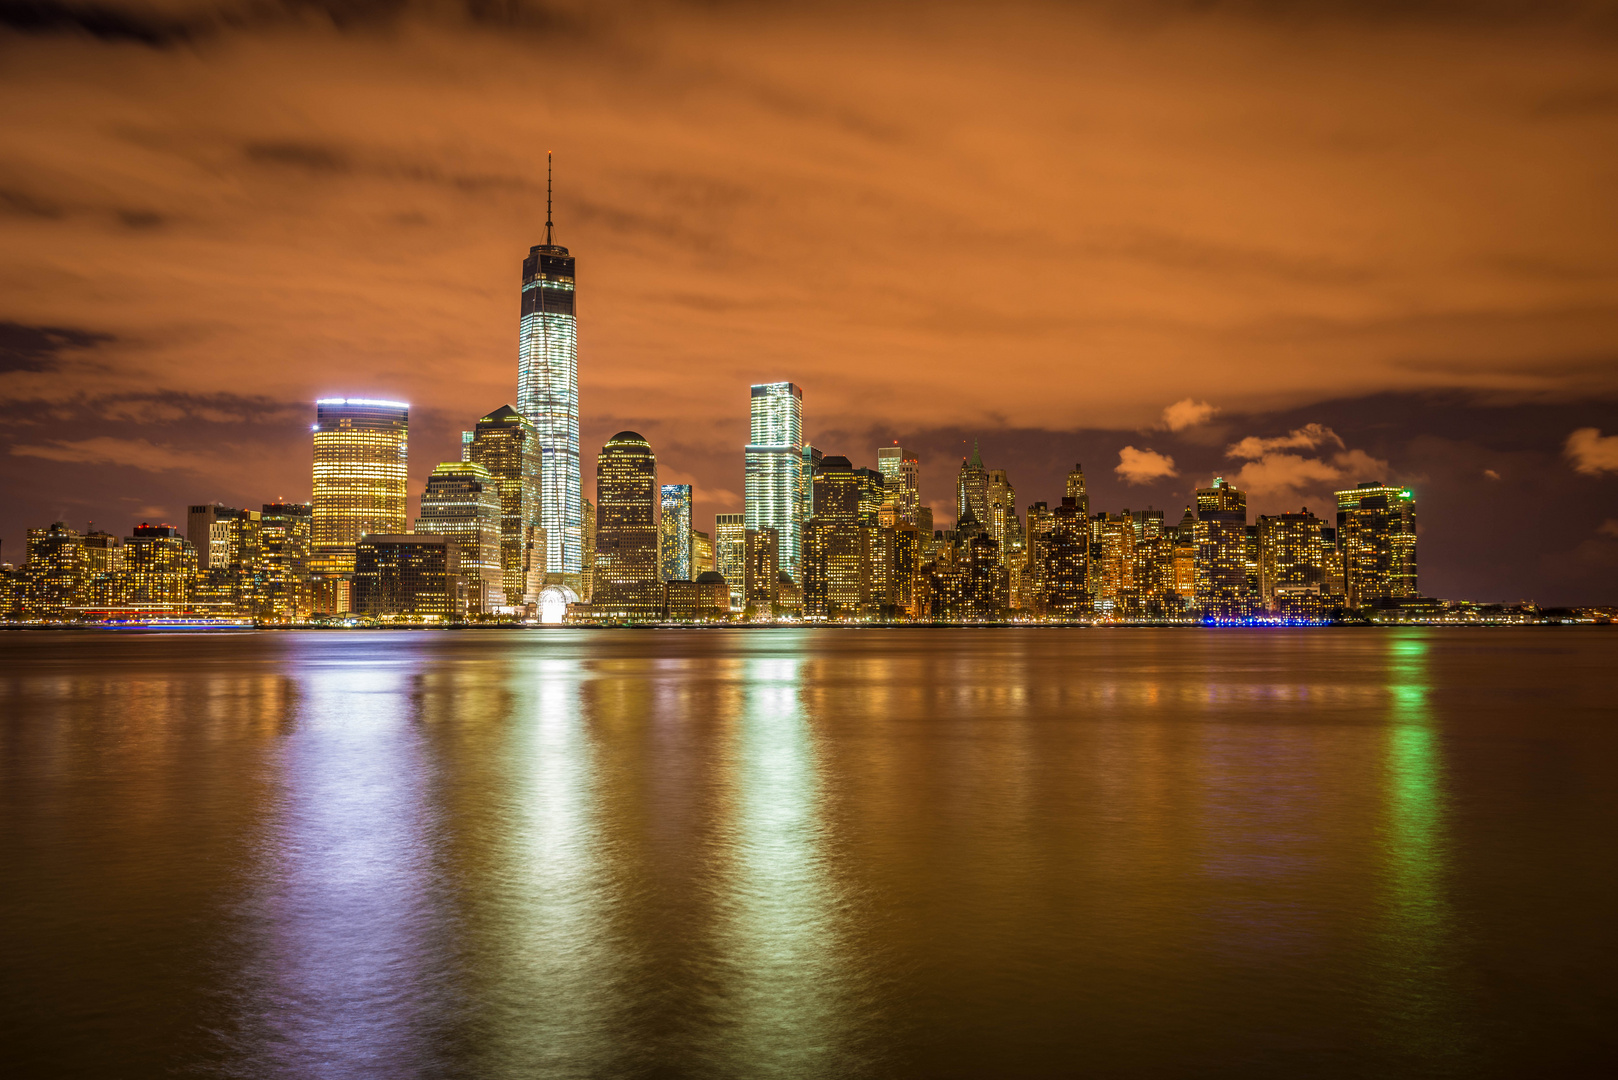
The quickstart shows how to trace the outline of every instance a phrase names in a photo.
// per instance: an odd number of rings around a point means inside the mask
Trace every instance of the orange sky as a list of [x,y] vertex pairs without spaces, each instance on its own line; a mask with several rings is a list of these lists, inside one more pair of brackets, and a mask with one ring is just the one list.
[[[187,423],[254,411],[306,432],[308,400],[339,392],[411,399],[439,445],[412,444],[415,481],[454,451],[452,431],[514,396],[519,262],[543,224],[544,151],[556,151],[558,240],[579,255],[581,384],[587,475],[602,437],[636,425],[658,446],[665,480],[696,480],[708,511],[738,508],[747,383],[787,378],[806,387],[808,433],[937,430],[1129,431],[1096,467],[1111,473],[1124,447],[1155,447],[1164,407],[1187,398],[1239,417],[1382,393],[1459,392],[1510,402],[1610,403],[1618,389],[1618,22],[1611,4],[1414,5],[1334,3],[978,5],[503,5],[498,18],[443,4],[287,8],[180,0],[87,10],[43,4],[0,36],[0,322],[79,333],[41,362],[8,362],[0,374],[10,458],[188,476],[192,489],[257,484],[265,496],[307,497],[307,451],[264,453],[227,437],[187,438]],[[87,407],[126,424],[116,432],[65,421]],[[1288,434],[1232,427],[1208,434],[1209,443]],[[1343,437],[1318,453],[1365,452]],[[1570,430],[1545,433],[1553,458]],[[873,447],[829,447],[866,461]]]

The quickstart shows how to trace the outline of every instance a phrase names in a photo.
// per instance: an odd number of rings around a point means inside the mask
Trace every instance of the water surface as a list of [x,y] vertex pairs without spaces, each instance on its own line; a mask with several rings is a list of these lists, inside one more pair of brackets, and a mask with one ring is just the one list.
[[1618,833],[1618,633],[1577,629],[770,630],[188,634],[0,633],[0,1027],[10,1076],[485,1077],[1502,1076],[1587,1074],[1618,1066],[1614,843]]

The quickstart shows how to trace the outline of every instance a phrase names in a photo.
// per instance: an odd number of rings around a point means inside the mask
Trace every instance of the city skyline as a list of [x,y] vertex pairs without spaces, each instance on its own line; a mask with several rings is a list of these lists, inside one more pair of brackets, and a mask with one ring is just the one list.
[[[364,396],[413,402],[410,503],[472,417],[511,400],[513,263],[542,239],[583,258],[578,331],[579,514],[593,483],[588,456],[617,430],[638,430],[660,449],[666,482],[694,485],[696,520],[742,511],[740,387],[791,378],[812,401],[805,427],[812,444],[870,465],[869,448],[898,441],[926,463],[921,500],[947,521],[954,493],[940,480],[977,437],[1024,492],[1053,493],[1072,460],[1085,461],[1096,506],[1180,507],[1212,475],[1238,476],[1256,512],[1294,512],[1367,475],[1423,488],[1424,579],[1439,594],[1552,603],[1612,600],[1618,593],[1618,388],[1611,362],[1618,225],[1607,191],[1612,39],[1564,4],[1374,13],[1342,4],[1285,15],[1261,6],[1140,5],[1133,25],[1101,5],[1011,13],[986,35],[965,9],[841,18],[824,6],[743,15],[581,12],[556,25],[525,4],[463,21],[413,9],[330,23],[265,6],[251,25],[204,1],[170,20],[115,3],[121,23],[1,16],[0,125],[15,153],[0,186],[0,484],[0,558],[15,560],[31,524],[177,520],[199,499],[240,506],[308,498],[300,435],[311,398]],[[554,217],[544,207],[546,150],[559,164]]]

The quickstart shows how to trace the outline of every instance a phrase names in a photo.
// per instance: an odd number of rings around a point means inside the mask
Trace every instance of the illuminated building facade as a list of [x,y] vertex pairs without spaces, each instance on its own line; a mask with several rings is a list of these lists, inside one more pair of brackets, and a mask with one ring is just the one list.
[[124,582],[119,598],[122,604],[142,611],[178,613],[190,610],[198,567],[197,553],[191,543],[172,526],[143,524],[134,528],[124,544]]
[[803,598],[805,617],[834,619],[862,617],[872,604],[870,535],[877,527],[862,524],[872,494],[869,470],[856,470],[845,456],[825,456],[814,478],[814,514],[805,527]]
[[775,568],[779,565],[779,538],[777,530],[770,528],[761,530],[746,529],[744,533],[744,557],[743,576],[744,610],[755,616],[770,617],[776,612],[779,602],[779,586],[782,572]]
[[1322,597],[1325,593],[1325,557],[1321,521],[1304,507],[1297,514],[1262,515],[1257,520],[1259,576],[1258,597],[1270,612],[1286,615],[1315,615],[1320,613]]
[[1250,614],[1252,605],[1248,584],[1246,514],[1246,495],[1221,478],[1215,478],[1211,486],[1196,490],[1196,605],[1204,615],[1219,618],[1241,618]]
[[1416,507],[1413,491],[1366,481],[1351,489],[1338,492],[1337,537],[1343,560],[1345,588],[1349,607],[1361,608],[1384,601],[1418,597]]
[[660,573],[662,581],[694,581],[692,550],[692,485],[661,485],[660,492],[659,549]]
[[891,502],[897,521],[916,525],[919,506],[919,458],[896,444],[889,447],[879,447],[877,453],[878,470],[883,477],[888,498]]
[[463,459],[486,469],[497,485],[501,507],[500,530],[500,557],[503,604],[514,607],[535,603],[545,583],[548,548],[542,517],[543,451],[536,426],[530,419],[507,404],[480,419],[472,432],[465,433]]
[[718,573],[723,576],[729,587],[731,595],[731,607],[736,610],[744,609],[747,603],[745,589],[746,539],[746,514],[720,514],[715,516],[715,535],[714,540],[716,567]]
[[306,503],[274,503],[262,505],[261,514],[262,586],[262,617],[276,621],[294,621],[306,618],[310,611],[307,582],[311,529],[311,505]]
[[313,439],[313,497],[311,507],[311,572],[327,577],[347,575],[353,571],[356,545],[361,538],[371,533],[402,534],[406,529],[408,473],[408,404],[399,402],[353,398],[332,398],[318,400]]
[[85,603],[90,609],[107,609],[120,604],[119,594],[124,578],[124,548],[122,538],[104,531],[90,531],[83,536],[86,584]]
[[957,478],[957,532],[961,528],[960,523],[969,517],[981,524],[986,523],[989,517],[988,502],[988,476],[984,468],[977,441],[974,440],[972,453],[969,458],[964,458]]
[[624,431],[611,438],[598,456],[596,553],[591,610],[605,618],[633,620],[654,620],[660,617],[665,603],[659,564],[659,540],[657,527],[658,493],[655,457],[648,442],[636,432]]
[[1080,463],[1076,463],[1073,470],[1067,476],[1065,486],[1064,497],[1073,499],[1080,515],[1088,520],[1090,515],[1085,476]]
[[454,620],[466,614],[465,590],[460,564],[460,547],[454,539],[447,536],[414,534],[371,534],[357,544],[352,596],[356,613],[377,617],[401,617],[409,619]]
[[1126,598],[1134,586],[1134,571],[1136,535],[1134,522],[1127,510],[1120,514],[1097,514],[1097,528],[1092,530],[1099,542],[1100,552],[1099,569],[1100,573],[1099,584],[1094,591],[1094,605],[1098,614],[1120,617],[1126,614]]
[[1045,542],[1044,609],[1047,617],[1069,619],[1081,616],[1090,610],[1091,597],[1088,587],[1089,551],[1089,522],[1080,514],[1076,498],[1064,497],[1060,506],[1052,509]]
[[693,580],[699,578],[703,573],[716,570],[714,541],[705,530],[692,530],[690,536]]
[[1027,511],[1025,569],[1019,581],[1020,607],[1032,613],[1043,615],[1048,558],[1049,535],[1053,519],[1047,503],[1040,501],[1030,504]]
[[25,599],[22,606],[24,617],[33,620],[55,621],[76,618],[77,612],[73,609],[83,608],[87,600],[87,561],[83,536],[62,522],[57,522],[46,528],[34,528],[27,531],[27,561],[25,565]]
[[456,461],[438,464],[428,479],[421,498],[415,533],[453,538],[458,549],[456,558],[467,613],[485,613],[506,603],[502,559],[503,505],[500,484],[485,467],[474,462]]
[[583,569],[581,577],[582,590],[576,594],[588,603],[592,593],[593,588],[596,545],[595,541],[597,521],[595,504],[585,498],[582,503],[585,515],[583,529],[584,545],[582,561]]
[[809,458],[802,436],[802,389],[790,382],[752,385],[750,393],[750,441],[744,450],[746,528],[753,530],[776,529],[779,540],[780,569],[797,581],[801,580],[801,546],[807,494],[805,468]]
[[533,423],[543,453],[541,519],[547,546],[547,580],[579,589],[583,570],[583,503],[580,452],[575,260],[566,247],[554,245],[548,189],[545,243],[533,246],[523,262],[519,346],[518,411]]

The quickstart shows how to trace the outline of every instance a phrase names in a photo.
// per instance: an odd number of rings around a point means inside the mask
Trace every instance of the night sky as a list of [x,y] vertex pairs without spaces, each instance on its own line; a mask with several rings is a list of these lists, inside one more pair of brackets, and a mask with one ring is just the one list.
[[439,3],[0,0],[0,558],[22,560],[24,529],[61,519],[125,534],[140,519],[182,523],[187,502],[307,500],[314,397],[346,394],[410,400],[413,493],[477,417],[514,400],[521,258],[543,235],[545,151],[557,155],[556,238],[578,257],[583,461],[588,495],[600,444],[624,427],[649,437],[664,481],[696,484],[698,528],[740,508],[749,383],[790,379],[804,387],[807,438],[862,465],[893,439],[921,453],[923,497],[947,524],[960,457],[977,437],[987,466],[1008,468],[1021,504],[1059,499],[1065,471],[1082,461],[1095,509],[1162,507],[1176,520],[1192,489],[1221,474],[1248,491],[1251,511],[1333,510],[1332,489],[1375,478],[1418,489],[1423,592],[1477,600],[1618,603],[1618,3],[1160,2],[1030,5]]

